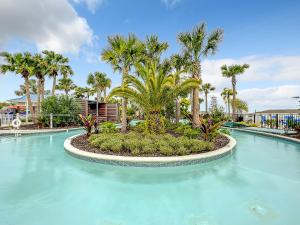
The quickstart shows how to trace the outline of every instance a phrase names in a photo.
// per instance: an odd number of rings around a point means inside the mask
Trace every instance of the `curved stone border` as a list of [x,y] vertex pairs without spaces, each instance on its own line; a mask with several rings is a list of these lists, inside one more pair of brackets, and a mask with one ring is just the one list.
[[101,163],[106,164],[126,166],[151,167],[174,166],[188,165],[206,162],[221,158],[232,153],[236,145],[236,141],[231,136],[225,135],[230,141],[227,145],[217,150],[212,151],[199,154],[189,155],[185,156],[147,157],[120,156],[87,152],[74,147],[71,143],[72,139],[83,134],[79,134],[66,139],[64,143],[64,148],[66,152],[75,157],[78,158]]
[[252,133],[257,134],[273,137],[279,138],[290,141],[298,143],[300,143],[300,140],[298,139],[285,136],[271,133],[264,132],[260,131],[256,131],[247,129],[237,128],[230,128],[230,129],[239,131]]

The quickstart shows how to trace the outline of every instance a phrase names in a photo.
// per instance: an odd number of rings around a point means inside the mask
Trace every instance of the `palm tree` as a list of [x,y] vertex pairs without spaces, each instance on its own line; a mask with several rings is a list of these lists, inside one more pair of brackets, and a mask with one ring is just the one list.
[[43,58],[41,54],[35,54],[33,57],[34,65],[34,69],[33,74],[34,72],[36,79],[37,77],[37,112],[40,113],[41,109],[41,101],[43,101],[45,93],[45,77],[47,73],[47,63],[45,59]]
[[[37,89],[36,80],[34,79],[29,79],[30,93],[31,94],[37,94]],[[20,85],[19,88],[19,90],[17,90],[13,93],[16,93],[14,94],[18,96],[22,96],[26,95],[26,90],[25,85]]]
[[215,86],[214,88],[210,83],[204,83],[206,84],[202,84],[201,89],[204,93],[205,95],[205,110],[207,114],[208,112],[208,93],[215,90]]
[[235,103],[236,101],[236,85],[237,83],[236,76],[245,72],[245,70],[249,68],[249,65],[247,64],[239,65],[235,64],[230,66],[224,65],[221,67],[222,74],[224,77],[231,78],[233,95],[232,102],[232,119],[235,120],[234,115],[235,117],[236,111]]
[[107,94],[106,93],[107,89],[111,87],[111,79],[110,78],[106,78],[104,82],[103,97],[105,103],[107,100]]
[[229,116],[230,114],[230,104],[231,102],[230,97],[231,95],[232,97],[233,93],[232,89],[224,88],[222,92],[221,91],[221,96],[222,96],[224,101],[225,101],[226,106],[227,104],[227,112]]
[[9,54],[8,52],[4,52],[0,54],[2,55],[7,64],[2,64],[0,67],[1,73],[14,72],[17,74],[20,74],[25,81],[26,98],[29,106],[30,112],[33,117],[33,121],[35,122],[35,114],[32,103],[30,93],[30,80],[29,78],[34,74],[32,74],[34,66],[34,62],[33,61],[32,56],[29,52],[21,53]]
[[71,78],[66,77],[62,77],[64,78],[59,79],[59,82],[57,86],[56,85],[56,89],[65,91],[65,95],[66,93],[67,97],[70,91],[75,89],[76,87],[76,86],[73,82]]
[[[135,35],[130,34],[127,38],[119,35],[108,37],[108,47],[103,50],[102,55],[102,60],[106,61],[106,62],[110,63],[114,71],[119,71],[122,75],[122,87],[126,88],[127,84],[126,80],[129,72],[131,68],[136,61],[140,56],[142,49],[143,51],[143,46],[141,42],[137,39]],[[121,120],[122,124],[121,131],[126,133],[127,127],[127,101],[126,97],[122,97],[122,111]]]
[[248,112],[248,106],[247,102],[237,98],[235,101],[236,101],[235,104],[237,111],[241,114],[244,112]]
[[99,108],[98,110],[99,99],[101,98],[101,94],[104,90],[106,88],[107,82],[106,74],[101,72],[94,72],[89,74],[87,79],[87,83],[92,86],[95,91],[97,95],[97,99],[96,112],[97,123],[99,122],[98,120]]
[[[178,36],[178,40],[181,45],[183,49],[183,53],[187,56],[191,64],[190,69],[193,78],[197,79],[201,82],[202,81],[201,74],[201,65],[200,63],[201,57],[206,57],[206,56],[215,54],[217,50],[218,44],[222,41],[223,35],[223,30],[219,29],[214,30],[208,35],[206,32],[206,27],[205,23],[201,23],[192,30],[194,31],[181,33]],[[193,126],[198,128],[200,124],[199,115],[200,110],[199,99],[199,87],[193,88],[192,97],[192,104]]]
[[69,65],[66,64],[69,62],[69,59],[60,54],[58,54],[53,51],[50,51],[46,50],[42,53],[45,54],[45,59],[47,63],[47,72],[49,75],[49,76],[53,78],[52,90],[51,94],[54,95],[55,95],[56,83],[57,76],[65,71],[71,71],[71,69]]
[[[176,86],[179,85],[182,80],[182,79],[181,75],[185,72],[187,71],[186,68],[186,63],[187,65],[186,58],[178,54],[174,54],[176,55],[171,56],[171,64],[174,70],[175,70],[173,74],[175,87]],[[180,116],[181,112],[180,107],[180,100],[178,95],[175,100],[175,119],[176,123],[179,123]]]
[[145,114],[146,116],[146,122],[149,133],[160,133],[164,132],[164,121],[161,114],[169,99],[173,99],[182,93],[187,91],[196,86],[199,86],[199,81],[195,79],[188,79],[184,81],[179,85],[174,88],[174,82],[173,75],[169,73],[169,68],[162,64],[158,64],[157,62],[148,63],[145,65],[141,62],[135,64],[136,72],[139,76],[127,75],[128,86],[122,86],[114,88],[111,92],[109,96],[115,96],[126,97],[138,104]]

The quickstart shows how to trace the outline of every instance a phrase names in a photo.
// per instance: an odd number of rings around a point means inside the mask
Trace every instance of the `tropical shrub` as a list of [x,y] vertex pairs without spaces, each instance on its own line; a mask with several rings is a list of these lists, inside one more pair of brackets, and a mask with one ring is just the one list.
[[110,151],[116,153],[130,154],[134,156],[139,155],[162,155],[166,156],[177,155],[186,155],[192,153],[197,153],[209,151],[213,150],[213,144],[197,139],[190,139],[186,137],[179,137],[177,138],[173,136],[168,134],[162,135],[148,134],[144,134],[133,132],[127,133],[102,133],[91,135],[89,138],[89,143],[94,147],[98,148],[102,151]]
[[78,116],[79,109],[79,105],[75,102],[74,98],[62,95],[60,96],[50,96],[46,98],[42,101],[41,107],[42,111],[41,113],[40,122],[44,125],[50,126],[50,114],[53,114],[53,126],[56,127],[72,125],[78,125],[80,124],[80,120]]
[[223,107],[215,106],[217,107],[213,107],[210,113],[210,117],[214,124],[215,123],[223,122],[227,119],[224,111]]
[[104,122],[100,124],[100,132],[105,133],[113,133],[117,132],[118,129],[117,128],[115,123],[111,122]]
[[214,140],[218,135],[219,134],[218,130],[222,124],[222,122],[220,122],[214,123],[212,119],[211,118],[207,118],[207,119],[202,120],[200,127],[200,134],[205,141],[210,141],[210,142]]
[[91,133],[93,125],[94,126],[96,122],[96,116],[93,116],[90,114],[86,116],[84,116],[80,114],[79,115],[79,116],[87,133],[88,138],[89,137]]

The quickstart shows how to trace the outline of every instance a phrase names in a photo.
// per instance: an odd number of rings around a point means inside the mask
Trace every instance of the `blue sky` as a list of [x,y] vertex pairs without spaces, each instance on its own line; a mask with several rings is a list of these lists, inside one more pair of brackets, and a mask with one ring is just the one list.
[[[56,50],[65,54],[70,58],[70,63],[75,72],[74,80],[77,85],[84,86],[88,72],[101,71],[106,72],[113,81],[113,85],[118,85],[120,81],[120,75],[112,71],[110,67],[99,59],[101,51],[106,45],[107,35],[135,33],[139,38],[144,39],[146,35],[157,34],[162,41],[167,41],[170,46],[166,54],[169,55],[180,51],[180,47],[176,41],[176,35],[180,32],[190,30],[201,21],[206,22],[208,31],[218,28],[224,29],[224,40],[220,45],[218,53],[203,60],[203,80],[216,86],[216,92],[210,95],[219,96],[220,91],[225,87],[230,87],[230,83],[220,75],[220,66],[225,63],[249,63],[251,68],[248,72],[240,77],[238,85],[239,97],[245,100],[249,103],[251,111],[269,108],[294,108],[296,104],[290,97],[294,95],[300,95],[300,32],[299,28],[300,20],[300,1],[258,0],[249,1],[185,0],[63,0],[29,0],[21,2],[16,0],[0,0],[0,28],[0,49],[10,51],[27,51],[36,52],[46,48]],[[0,77],[0,101],[14,97],[14,90],[24,81],[14,74],[8,74]],[[50,80],[46,83],[50,88]]]

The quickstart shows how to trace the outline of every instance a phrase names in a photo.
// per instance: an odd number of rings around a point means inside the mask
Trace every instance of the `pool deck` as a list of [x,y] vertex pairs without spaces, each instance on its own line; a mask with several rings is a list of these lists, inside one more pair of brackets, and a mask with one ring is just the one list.
[[[287,140],[298,143],[300,143],[300,140],[295,138],[290,137],[282,135],[284,133],[280,134],[282,133],[276,133],[268,132],[264,131],[267,129],[259,128],[254,129],[244,128],[231,128],[232,130],[236,130],[246,132],[252,133],[259,134],[267,136],[274,137]],[[273,130],[275,129],[270,129]]]
[[73,128],[55,129],[56,128],[50,129],[44,129],[26,130],[16,130],[18,131],[12,129],[10,130],[0,130],[0,135],[15,135],[16,133],[19,134],[23,135],[32,134],[41,134],[45,133],[62,132],[66,132],[74,130],[79,130],[83,128],[81,127],[77,128]]

